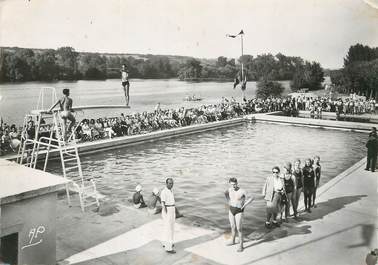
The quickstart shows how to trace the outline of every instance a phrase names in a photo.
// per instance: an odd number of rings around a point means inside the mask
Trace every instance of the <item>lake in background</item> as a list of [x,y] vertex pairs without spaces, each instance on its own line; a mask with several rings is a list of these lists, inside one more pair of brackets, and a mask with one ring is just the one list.
[[[76,115],[79,120],[85,117],[90,118],[118,116],[122,113],[132,113],[153,110],[159,101],[161,104],[161,108],[171,108],[199,106],[203,104],[215,104],[220,103],[222,97],[230,98],[233,97],[240,102],[242,95],[240,88],[233,89],[233,82],[193,82],[179,81],[175,79],[159,80],[152,80],[132,79],[130,87],[130,109],[114,109],[88,110],[83,113],[78,112]],[[39,92],[41,87],[55,87],[59,98],[62,94],[62,88],[71,88],[71,96],[76,106],[87,105],[124,105],[125,101],[122,87],[119,79],[111,79],[103,81],[84,81],[66,82],[62,81],[49,83],[43,82],[8,83],[4,84],[0,84],[0,95],[2,99],[0,102],[0,115],[6,123],[15,123],[21,126],[24,117],[31,109],[36,109],[38,100]],[[256,89],[256,82],[248,82],[246,93],[247,98],[255,97]],[[183,100],[185,97],[194,94],[203,98],[203,100],[198,102],[188,102]],[[289,93],[289,81],[283,81],[282,83],[286,88],[285,93]],[[47,108],[52,104],[50,99],[45,106]]]

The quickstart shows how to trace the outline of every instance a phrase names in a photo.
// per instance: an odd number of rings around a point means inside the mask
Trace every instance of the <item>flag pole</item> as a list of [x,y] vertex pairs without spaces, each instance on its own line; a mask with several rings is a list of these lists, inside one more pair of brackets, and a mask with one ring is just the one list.
[[[244,80],[243,75],[244,73],[243,60],[241,60],[241,72],[242,70],[241,75],[241,80]],[[243,36],[244,34],[239,35],[241,36],[241,56],[243,56]]]
[[242,91],[242,96],[244,100],[245,98],[245,87],[243,90],[243,86],[245,86],[244,71],[243,58],[242,58],[244,54],[243,49],[243,39],[244,33],[242,29],[241,33],[243,34],[240,34],[241,38],[241,71],[242,71],[241,75]]

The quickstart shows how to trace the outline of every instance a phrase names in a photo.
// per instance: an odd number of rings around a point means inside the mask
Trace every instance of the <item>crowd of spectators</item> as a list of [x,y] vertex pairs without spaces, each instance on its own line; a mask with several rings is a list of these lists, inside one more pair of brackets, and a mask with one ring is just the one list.
[[3,123],[1,119],[0,130],[0,155],[1,155],[12,152],[16,152],[21,143],[20,139],[20,135],[15,124],[10,125],[6,123]]
[[[196,108],[190,108],[168,109],[164,110],[160,108],[160,104],[158,104],[154,111],[148,112],[137,113],[126,115],[122,114],[117,117],[107,117],[95,119],[83,119],[77,126],[75,131],[77,139],[82,142],[124,136],[143,134],[155,131],[206,123],[229,119],[252,113],[254,109],[251,101],[239,103],[234,99],[229,100],[223,97],[221,103],[212,105],[206,105]],[[10,126],[5,123],[0,126],[0,133],[1,141],[0,145],[1,155],[12,152],[17,152],[20,143],[21,135],[17,131],[21,132],[22,128],[18,128],[14,124]],[[29,119],[24,137],[31,139],[35,137],[35,121]],[[41,121],[38,137],[49,137],[52,124],[47,124]]]
[[251,102],[238,103],[234,99],[230,100],[223,98],[221,104],[210,105],[206,105],[196,108],[191,108],[167,109],[165,110],[161,109],[159,103],[154,111],[138,113],[127,115],[121,114],[119,117],[91,119],[83,119],[76,130],[76,137],[82,141],[90,141],[98,139],[132,135],[148,133],[153,131],[169,129],[193,125],[196,124],[202,124],[217,121],[230,119],[254,112]]
[[[219,104],[207,105],[203,105],[197,108],[161,109],[159,103],[156,107],[154,111],[130,114],[126,115],[122,114],[117,117],[107,117],[95,119],[84,119],[77,125],[76,132],[76,138],[82,142],[122,136],[127,136],[147,133],[155,131],[206,123],[230,119],[253,113],[259,113],[279,111],[288,116],[297,116],[300,111],[309,111],[313,117],[320,117],[323,111],[332,112],[336,112],[338,118],[342,114],[353,114],[375,113],[375,100],[366,100],[363,98],[352,95],[346,98],[340,98],[335,100],[328,97],[308,97],[304,95],[297,96],[283,97],[272,97],[265,99],[254,98],[240,103],[233,98],[230,100],[223,97]],[[18,128],[15,124],[9,125],[5,123],[1,123],[0,130],[0,155],[11,152],[17,152],[20,142],[22,128]],[[25,138],[34,138],[35,130],[35,121],[28,121]],[[49,137],[52,124],[43,124],[40,128],[38,137]]]
[[355,95],[351,95],[347,97],[335,99],[325,96],[321,97],[315,96],[306,96],[306,94],[300,94],[296,96],[269,98],[264,100],[260,99],[253,99],[252,101],[256,112],[268,112],[281,111],[284,115],[291,116],[297,116],[300,111],[309,111],[312,117],[321,117],[322,112],[332,112],[336,113],[338,118],[341,114],[348,115],[359,115],[367,113],[374,114],[376,109],[376,101],[373,99],[368,100],[363,97],[359,97]]

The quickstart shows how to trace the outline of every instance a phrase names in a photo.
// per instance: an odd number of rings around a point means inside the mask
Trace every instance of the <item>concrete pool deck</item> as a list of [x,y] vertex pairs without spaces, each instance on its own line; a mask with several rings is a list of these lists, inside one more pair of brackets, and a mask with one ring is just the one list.
[[277,115],[274,115],[274,113],[263,113],[259,114],[255,114],[247,115],[246,118],[257,122],[267,122],[272,123],[293,125],[300,126],[316,127],[319,128],[334,129],[352,131],[362,132],[366,132],[370,131],[373,126],[378,126],[378,124],[372,123],[366,123],[345,121],[327,120],[308,118],[293,117]]
[[[159,240],[162,223],[159,215],[150,216],[145,209],[137,209],[123,205],[113,205],[105,202],[98,211],[89,211],[83,214],[78,207],[68,208],[64,198],[59,199],[57,226],[57,252],[58,264],[123,264],[172,264],[176,265],[187,264],[283,264],[331,264],[335,265],[356,264],[365,264],[365,257],[371,249],[377,248],[378,195],[377,190],[378,173],[369,172],[364,170],[365,159],[363,159],[319,188],[316,208],[309,214],[302,214],[297,221],[293,219],[274,230],[266,230],[263,224],[257,225],[256,230],[249,235],[243,253],[236,252],[236,246],[226,247],[224,242],[230,236],[214,228],[203,228],[191,223],[184,217],[176,221],[176,247],[177,253],[173,255],[165,253]],[[184,214],[186,209],[180,209]]]

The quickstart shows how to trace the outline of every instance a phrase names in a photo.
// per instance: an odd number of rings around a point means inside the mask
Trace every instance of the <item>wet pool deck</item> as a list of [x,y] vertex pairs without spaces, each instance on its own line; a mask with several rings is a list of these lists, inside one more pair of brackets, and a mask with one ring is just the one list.
[[[81,213],[79,207],[68,208],[64,197],[59,200],[57,227],[57,252],[58,264],[123,264],[173,264],[177,265],[191,264],[320,264],[346,265],[365,264],[365,258],[370,249],[377,248],[377,209],[378,203],[377,184],[378,174],[364,170],[364,159],[351,167],[318,189],[317,207],[310,213],[302,214],[297,221],[293,219],[274,230],[266,230],[263,224],[258,224],[253,233],[247,236],[248,240],[245,244],[245,250],[241,253],[236,252],[236,246],[226,247],[225,242],[229,236],[220,231],[199,227],[191,223],[184,217],[177,220],[176,233],[176,255],[165,253],[159,241],[162,223],[159,215],[150,216],[145,209],[138,210],[128,206],[114,205],[105,202],[98,212],[92,211]],[[186,209],[181,209],[184,214]]]

